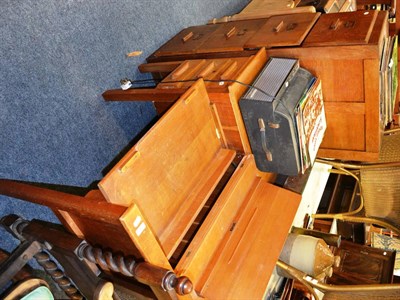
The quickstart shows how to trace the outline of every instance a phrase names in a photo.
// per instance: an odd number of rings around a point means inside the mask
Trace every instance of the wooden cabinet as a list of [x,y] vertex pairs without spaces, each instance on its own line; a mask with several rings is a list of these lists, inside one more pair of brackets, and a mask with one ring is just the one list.
[[[274,56],[295,57],[299,59],[302,66],[318,76],[322,82],[326,114],[328,124],[324,140],[320,148],[318,155],[322,157],[330,157],[348,160],[372,161],[377,159],[380,147],[380,140],[383,127],[380,109],[380,61],[384,39],[388,34],[387,12],[360,12],[322,15],[315,27],[306,38],[302,47],[290,48],[275,48],[268,51],[269,55]],[[360,28],[353,33],[352,28]]]
[[342,241],[340,247],[335,249],[334,254],[340,256],[341,259],[339,267],[334,267],[334,274],[328,281],[329,283],[336,284],[371,284],[392,283],[395,255],[395,251],[383,250],[357,244],[346,241]]
[[[381,92],[386,88],[380,81],[380,62],[383,44],[388,32],[387,12],[381,11],[358,11],[354,12],[323,14],[297,14],[285,16],[276,16],[268,19],[250,20],[244,22],[256,22],[253,29],[258,27],[248,39],[240,39],[243,44],[238,47],[233,47],[228,50],[207,42],[202,43],[197,49],[201,49],[201,53],[195,50],[191,55],[177,52],[162,56],[156,53],[148,58],[148,62],[180,61],[184,59],[244,56],[254,55],[259,47],[266,47],[269,56],[298,58],[302,67],[308,70],[321,79],[327,119],[327,127],[324,140],[320,148],[318,156],[349,160],[372,161],[377,159],[380,147],[380,141],[383,125],[380,107]],[[213,31],[209,30],[211,41],[213,34],[221,30],[214,27]],[[227,26],[234,27],[236,22],[229,22]],[[221,24],[214,24],[211,26],[221,26]],[[240,30],[233,34],[239,34]]]

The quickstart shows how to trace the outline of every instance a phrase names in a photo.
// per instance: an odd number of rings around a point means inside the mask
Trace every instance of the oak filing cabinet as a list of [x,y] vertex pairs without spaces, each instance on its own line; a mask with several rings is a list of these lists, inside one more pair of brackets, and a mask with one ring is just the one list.
[[[259,47],[266,47],[268,56],[298,58],[302,66],[321,79],[324,97],[327,121],[327,130],[318,154],[321,157],[329,157],[348,160],[372,161],[378,158],[383,123],[380,108],[380,94],[387,86],[381,86],[380,77],[380,62],[383,46],[388,35],[388,14],[384,11],[357,11],[351,12],[325,14],[311,13],[276,16],[266,19],[241,21],[235,30],[236,21],[223,24],[204,25],[200,28],[212,27],[203,36],[201,44],[194,46],[190,54],[179,50],[186,43],[185,39],[175,37],[146,59],[151,62],[181,61],[185,59],[226,57],[254,55]],[[215,40],[218,36],[222,45],[228,39],[236,39],[243,44],[225,48],[217,46]],[[192,33],[195,38],[195,27],[191,27],[184,34]],[[226,31],[225,35],[213,35],[217,32],[221,32],[222,28]],[[243,32],[249,33],[247,40],[243,38]],[[210,39],[214,43],[207,43]],[[164,49],[169,49],[168,54]],[[175,51],[170,50],[175,47]]]

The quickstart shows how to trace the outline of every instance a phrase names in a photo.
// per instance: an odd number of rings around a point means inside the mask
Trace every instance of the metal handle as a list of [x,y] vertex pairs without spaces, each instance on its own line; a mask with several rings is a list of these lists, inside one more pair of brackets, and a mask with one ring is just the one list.
[[266,140],[265,123],[263,119],[259,117],[258,121],[261,137],[261,142],[264,153],[265,151],[267,161],[272,161],[272,154],[270,150],[268,149]]

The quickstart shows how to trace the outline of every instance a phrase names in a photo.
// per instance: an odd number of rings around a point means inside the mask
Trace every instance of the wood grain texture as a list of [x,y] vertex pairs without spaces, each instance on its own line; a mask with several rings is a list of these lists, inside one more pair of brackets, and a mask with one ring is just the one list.
[[381,124],[379,115],[380,101],[379,64],[383,39],[387,34],[387,12],[376,12],[377,16],[371,21],[373,25],[372,29],[367,24],[363,34],[370,32],[370,37],[365,45],[342,44],[334,47],[330,46],[312,47],[285,48],[268,49],[267,53],[272,56],[294,57],[299,59],[302,66],[310,71],[321,79],[327,119],[327,128],[323,142],[318,153],[322,157],[330,157],[340,159],[356,159],[362,161],[375,161],[378,157],[381,134]]
[[231,211],[232,226],[226,229],[210,263],[208,274],[200,293],[204,297],[216,299],[261,299],[265,292],[268,281],[279,255],[299,203],[301,196],[292,192],[285,190],[253,177],[253,180],[246,179],[240,184],[229,186],[223,197],[227,197],[226,201],[240,202],[233,215]]
[[245,48],[258,48],[263,47],[270,48],[274,47],[297,46],[301,44],[309,32],[312,27],[318,19],[321,13],[305,13],[303,14],[293,14],[270,17],[263,25],[244,45]]
[[301,197],[302,196],[269,184],[265,179],[258,177],[253,156],[249,155],[244,157],[241,163],[198,232],[175,270],[179,275],[186,275],[194,279],[194,284],[200,295],[210,299],[261,299],[286,237]]
[[202,81],[194,84],[127,154],[100,182],[99,186],[108,201],[125,206],[136,204],[148,220],[151,220],[151,227],[161,244],[166,255],[170,256],[184,234],[232,160],[235,154],[233,150],[221,149],[221,142],[217,135],[213,117],[204,83]]
[[377,104],[375,99],[380,99],[379,74],[380,73],[376,71],[379,69],[379,60],[364,60],[364,88],[365,92],[366,128],[366,150],[369,152],[379,152],[381,142],[381,138],[383,133],[384,128],[381,122],[380,117],[380,108]]
[[317,23],[305,40],[302,47],[323,46],[329,46],[359,44],[367,44],[373,30],[378,13],[377,11],[357,11],[355,12],[348,12],[325,14],[321,15]]
[[172,55],[177,53],[182,54],[194,53],[208,38],[212,33],[220,27],[219,25],[202,25],[198,26],[194,26],[184,29],[180,32],[174,37],[168,41],[155,52],[154,55],[159,57],[162,56]]
[[224,24],[220,24],[220,27],[210,35],[206,42],[196,49],[196,53],[222,52],[229,51],[239,51],[243,50],[246,43],[259,29],[266,21],[266,19],[259,19],[255,20],[243,21],[229,22]]

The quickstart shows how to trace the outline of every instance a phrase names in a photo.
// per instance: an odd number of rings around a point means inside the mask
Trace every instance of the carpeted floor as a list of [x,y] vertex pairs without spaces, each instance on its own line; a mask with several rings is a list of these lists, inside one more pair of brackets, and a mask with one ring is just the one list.
[[[104,169],[111,164],[116,156],[139,136],[155,120],[155,110],[151,103],[105,103],[100,95],[106,90],[119,87],[119,79],[127,77],[137,79],[150,78],[137,72],[137,66],[145,61],[146,57],[179,31],[187,26],[205,24],[209,19],[239,12],[249,0],[144,0],[138,1],[93,0],[89,1],[73,0],[60,1],[40,0],[15,1],[3,0],[1,4],[0,17],[0,177],[20,180],[86,187],[103,176]],[[6,197],[0,195],[0,216],[15,213],[27,219],[37,218],[56,222],[54,215],[46,208]],[[4,230],[0,228],[0,247],[11,251],[17,242]],[[125,54],[132,51],[144,51],[141,56],[129,58]]]

